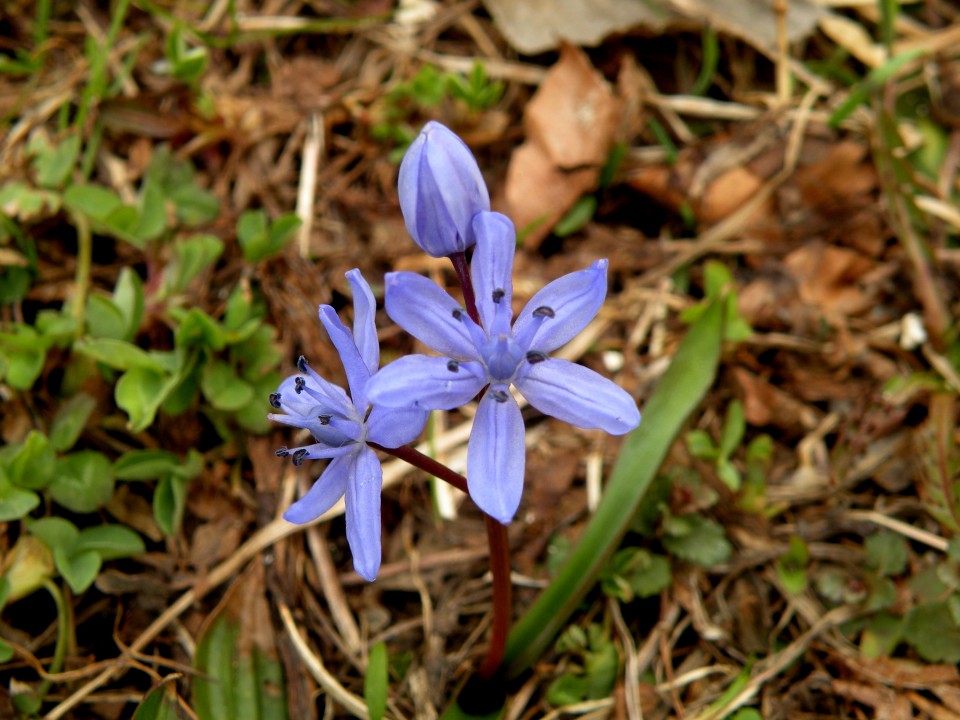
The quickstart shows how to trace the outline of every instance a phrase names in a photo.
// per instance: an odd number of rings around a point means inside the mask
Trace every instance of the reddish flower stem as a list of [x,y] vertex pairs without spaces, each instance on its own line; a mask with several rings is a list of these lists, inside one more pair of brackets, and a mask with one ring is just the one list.
[[463,293],[465,306],[468,314],[479,326],[481,323],[476,304],[475,296],[466,256],[464,252],[458,252],[448,256],[452,263]]
[[409,446],[404,446],[397,448],[387,448],[367,440],[369,446],[394,456],[446,482],[464,493],[468,493],[466,479],[443,464]]
[[490,643],[485,659],[477,674],[486,681],[495,677],[502,663],[510,624],[511,608],[511,576],[509,539],[506,527],[488,515],[485,518],[489,546],[493,596],[492,600],[493,614]]

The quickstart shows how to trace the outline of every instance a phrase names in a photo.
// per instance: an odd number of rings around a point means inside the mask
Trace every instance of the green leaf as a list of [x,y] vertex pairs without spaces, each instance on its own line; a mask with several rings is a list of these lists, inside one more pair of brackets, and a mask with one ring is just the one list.
[[573,207],[554,225],[553,234],[561,238],[568,237],[586,226],[595,215],[598,203],[595,195],[586,195],[577,200]]
[[39,539],[51,550],[55,550],[59,547],[63,547],[69,550],[75,543],[80,532],[73,523],[63,518],[52,516],[28,522],[28,527],[31,534]]
[[667,534],[663,539],[664,547],[674,555],[704,567],[710,567],[727,561],[732,553],[732,547],[726,537],[723,528],[713,520],[697,514],[692,514],[671,518],[663,523]]
[[114,369],[124,371],[135,369],[149,370],[157,373],[161,373],[168,369],[168,364],[155,354],[148,352],[129,342],[122,340],[107,338],[82,338],[74,344],[75,350]]
[[96,552],[91,550],[74,553],[70,553],[67,548],[61,546],[54,550],[54,558],[57,569],[70,586],[74,593],[78,594],[82,593],[92,585],[102,565],[101,556]]
[[[13,657],[15,653],[14,648],[6,642],[0,639],[0,664],[4,664],[10,661]],[[2,608],[1,604],[0,608]]]
[[166,199],[162,188],[149,176],[144,182],[138,202],[138,215],[136,224],[131,230],[131,234],[144,241],[154,240],[160,237],[168,228]]
[[546,701],[558,706],[563,706],[606,697],[610,695],[616,682],[619,660],[615,645],[603,632],[595,623],[588,628],[588,649],[583,652],[583,667],[572,666],[549,686],[546,692]]
[[797,534],[790,537],[789,550],[778,560],[776,568],[780,580],[787,592],[793,595],[798,595],[806,589],[808,580],[807,569],[809,562],[809,551],[805,542]]
[[191,180],[191,184],[174,187],[168,194],[169,199],[173,201],[176,209],[176,214],[179,221],[190,227],[195,227],[204,223],[210,222],[216,218],[219,212],[219,202],[213,194],[197,186],[195,182]]
[[280,373],[274,371],[264,376],[256,382],[251,400],[248,404],[233,413],[232,418],[240,427],[252,433],[263,434],[269,431],[272,425],[264,413],[263,398],[268,397],[270,393],[276,390],[282,379]]
[[35,189],[25,182],[16,180],[5,183],[0,189],[0,217],[4,214],[10,218],[14,218],[26,222],[53,215],[60,210],[61,199],[59,194],[51,191]]
[[248,404],[254,397],[253,387],[238,377],[231,366],[223,362],[215,361],[208,364],[201,379],[201,388],[205,396],[215,408],[228,412],[237,410]]
[[51,189],[60,187],[66,183],[76,163],[80,147],[80,137],[77,133],[67,137],[57,145],[51,146],[42,135],[34,135],[27,146],[28,153],[35,156],[33,163],[37,182],[40,186]]
[[249,286],[242,282],[235,285],[227,301],[224,316],[223,323],[226,330],[231,331],[235,331],[252,318],[253,303],[250,297],[250,290]]
[[96,400],[87,393],[79,393],[69,398],[59,406],[51,424],[49,440],[54,450],[64,452],[72,448],[83,431],[89,418],[96,406]]
[[73,549],[74,553],[93,551],[99,554],[102,560],[110,560],[138,555],[145,552],[145,546],[141,537],[135,532],[126,526],[115,524],[104,524],[87,528],[81,531]]
[[716,460],[720,452],[707,431],[699,429],[690,430],[686,435],[686,443],[691,454],[695,457],[707,460]]
[[629,547],[620,550],[615,554],[608,565],[600,574],[601,589],[607,595],[623,602],[630,602],[636,597],[648,597],[657,594],[670,585],[672,578],[670,562],[666,557],[655,555],[641,548]]
[[10,482],[19,487],[29,489],[40,489],[46,487],[54,477],[56,466],[56,454],[47,437],[36,430],[31,430],[24,442],[14,456],[8,468],[8,475]]
[[716,465],[717,474],[719,478],[731,491],[736,492],[740,489],[742,480],[739,472],[735,466],[726,459],[719,459]]
[[56,468],[57,476],[49,486],[50,494],[55,501],[73,512],[82,513],[92,512],[108,502],[112,496],[114,484],[110,461],[100,452],[85,450],[70,454],[59,461]]
[[40,504],[40,497],[33,491],[14,486],[10,481],[5,472],[0,472],[0,522],[7,522],[20,519],[24,517]]
[[364,683],[364,695],[370,720],[381,720],[385,714],[389,690],[388,681],[388,658],[386,646],[383,642],[378,642],[370,648]]
[[720,444],[720,457],[725,458],[731,457],[741,443],[745,432],[746,426],[743,404],[737,400],[733,400],[727,408]]
[[133,720],[181,720],[175,678],[168,678],[146,694],[134,714]]
[[91,294],[87,299],[85,314],[85,319],[90,335],[95,338],[114,339],[120,341],[126,336],[127,326],[127,321],[122,310],[109,298],[103,295]]
[[113,465],[113,474],[119,480],[151,480],[161,478],[171,474],[176,474],[182,465],[182,459],[177,455],[168,451],[153,449],[143,449],[125,452]]
[[46,350],[50,342],[38,333],[33,327],[18,324],[13,326],[12,332],[0,332],[0,354],[6,358],[6,380],[13,388],[19,390],[29,390],[41,374],[46,357]]
[[105,222],[114,213],[123,207],[123,203],[117,194],[112,191],[97,185],[73,184],[65,191],[63,197],[64,205],[69,209],[98,222]]
[[861,654],[867,658],[874,658],[892,655],[903,638],[904,619],[885,612],[880,612],[869,619],[860,640],[860,646]]
[[223,610],[201,633],[194,656],[194,666],[198,672],[193,682],[193,705],[199,717],[205,720],[236,720],[266,718],[285,720],[288,716],[283,687],[284,679],[271,636],[256,632],[251,625],[264,615],[269,620],[268,610],[262,594],[262,582],[251,582],[249,574],[245,585],[234,593]]
[[145,310],[145,300],[142,282],[138,274],[129,267],[123,267],[120,272],[113,294],[113,302],[123,313],[125,320],[125,331],[121,339],[130,341],[137,335]]
[[218,259],[223,251],[224,245],[222,240],[215,236],[207,234],[202,234],[179,240],[174,246],[173,255],[164,271],[164,288],[166,295],[176,295],[185,291],[192,280]]
[[881,531],[865,539],[865,550],[869,566],[885,576],[892,576],[902,574],[906,569],[909,560],[907,543],[900,535],[885,531]]
[[154,492],[153,503],[154,518],[157,524],[166,535],[171,536],[178,534],[182,522],[188,479],[174,476],[167,476],[160,480]]
[[710,304],[684,337],[671,363],[643,409],[647,419],[627,437],[612,473],[600,505],[566,564],[528,612],[520,620],[509,635],[505,658],[506,677],[516,677],[541,655],[594,584],[597,574],[607,558],[615,551],[644,501],[645,494],[677,436],[713,383],[722,347],[727,300],[719,300]]
[[180,324],[175,333],[175,343],[177,347],[188,347],[205,346],[217,351],[222,350],[226,345],[227,334],[217,321],[198,308],[192,308],[178,318]]
[[115,400],[118,406],[126,412],[129,418],[129,424],[131,432],[139,432],[150,426],[154,420],[156,413],[168,392],[172,389],[173,385],[170,378],[154,370],[142,367],[135,367],[125,373],[118,381],[115,387]]
[[960,626],[955,622],[946,602],[933,602],[915,606],[905,616],[904,637],[924,659],[930,662],[944,662],[953,664],[960,661]]

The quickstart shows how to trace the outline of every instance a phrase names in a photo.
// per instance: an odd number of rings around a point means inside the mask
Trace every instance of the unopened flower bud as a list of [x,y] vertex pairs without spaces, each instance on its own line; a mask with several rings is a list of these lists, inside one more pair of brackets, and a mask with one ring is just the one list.
[[476,242],[470,224],[476,213],[490,210],[489,194],[476,161],[468,147],[456,134],[440,123],[433,121],[426,124],[405,155],[400,167],[398,184],[399,198],[407,229],[415,242],[426,252],[435,257],[443,257],[463,251]]

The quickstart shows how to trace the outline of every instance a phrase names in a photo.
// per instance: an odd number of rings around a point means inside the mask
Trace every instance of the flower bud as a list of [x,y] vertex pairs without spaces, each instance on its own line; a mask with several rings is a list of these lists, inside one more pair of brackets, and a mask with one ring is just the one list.
[[470,150],[458,136],[442,124],[432,121],[426,124],[405,155],[400,167],[398,184],[399,198],[407,229],[415,242],[426,252],[435,257],[443,257],[463,251],[476,242],[470,224],[476,213],[490,210],[489,195],[480,170]]

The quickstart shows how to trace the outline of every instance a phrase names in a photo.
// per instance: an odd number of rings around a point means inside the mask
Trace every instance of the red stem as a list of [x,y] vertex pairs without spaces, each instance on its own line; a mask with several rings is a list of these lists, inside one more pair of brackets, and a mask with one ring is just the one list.
[[490,550],[490,564],[492,575],[492,584],[493,596],[492,600],[493,614],[490,643],[485,659],[477,674],[484,680],[492,680],[502,664],[510,623],[511,607],[511,591],[509,539],[506,526],[489,516],[485,516],[487,533]]
[[469,494],[466,479],[443,464],[409,446],[404,446],[397,448],[387,448],[372,442],[367,441],[368,445],[398,458],[444,481],[465,493]]
[[476,304],[476,300],[468,265],[465,253],[461,251],[448,256],[452,263],[463,293],[465,306],[468,314],[479,326],[481,323]]

